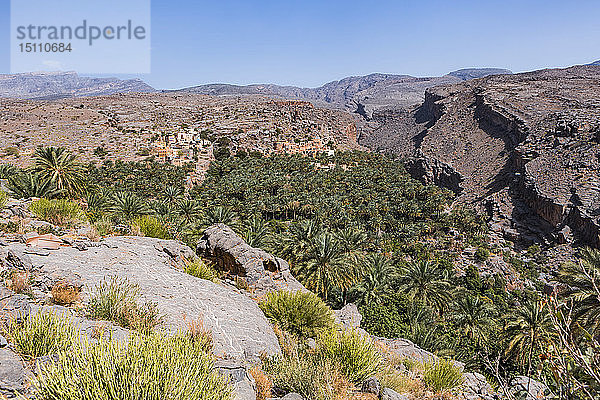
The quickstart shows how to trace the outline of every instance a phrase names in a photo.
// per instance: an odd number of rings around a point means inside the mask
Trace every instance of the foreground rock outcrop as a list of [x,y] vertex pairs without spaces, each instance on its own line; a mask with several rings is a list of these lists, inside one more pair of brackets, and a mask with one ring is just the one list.
[[197,254],[214,262],[218,269],[236,277],[244,279],[254,295],[259,296],[274,290],[307,290],[291,274],[289,265],[286,261],[271,254],[261,249],[251,247],[229,227],[223,224],[216,224],[206,229],[197,246]]
[[172,332],[178,329],[185,329],[191,320],[201,319],[205,327],[212,332],[215,354],[220,357],[242,361],[255,359],[261,354],[275,354],[280,351],[277,339],[269,323],[254,301],[235,289],[191,276],[181,270],[181,254],[193,255],[191,249],[177,242],[137,237],[110,237],[83,251],[73,247],[63,247],[46,255],[32,254],[22,243],[11,243],[5,247],[4,254],[20,254],[31,262],[31,276],[34,296],[44,300],[54,283],[63,280],[78,281],[82,288],[82,300],[86,301],[94,287],[111,276],[127,279],[140,287],[140,301],[155,303],[163,317],[162,328]]

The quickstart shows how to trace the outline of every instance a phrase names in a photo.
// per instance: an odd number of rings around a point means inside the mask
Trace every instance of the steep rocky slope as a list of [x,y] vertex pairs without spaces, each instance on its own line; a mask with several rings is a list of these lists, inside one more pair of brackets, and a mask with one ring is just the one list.
[[76,72],[34,72],[29,73],[6,75],[0,75],[0,97],[27,99],[54,99],[68,97],[93,96],[107,95],[121,93],[153,92],[156,90],[139,79],[122,80],[115,78],[96,78],[79,76]]
[[426,88],[443,84],[455,83],[470,79],[497,74],[511,74],[510,70],[491,68],[483,69],[466,69],[452,72],[447,75],[439,77],[415,77],[407,75],[379,74],[373,74],[362,76],[348,77],[338,81],[334,81],[317,88],[302,88],[291,86],[282,86],[267,84],[240,86],[224,84],[211,84],[182,89],[178,92],[212,95],[264,95],[285,98],[301,99],[314,102],[318,104],[325,104],[359,114],[367,119],[371,118],[374,110],[391,107],[395,109],[409,107],[421,102]]
[[598,173],[600,152],[600,68],[593,66],[580,66],[561,70],[546,70],[514,75],[492,76],[467,82],[427,89],[422,106],[406,112],[383,112],[376,115],[379,125],[362,137],[362,143],[375,149],[391,151],[411,159],[408,164],[410,172],[419,178],[448,187],[460,194],[461,200],[479,205],[492,219],[492,227],[512,239],[522,239],[526,244],[537,241],[556,242],[570,241],[571,231],[582,243],[600,246],[600,177]]

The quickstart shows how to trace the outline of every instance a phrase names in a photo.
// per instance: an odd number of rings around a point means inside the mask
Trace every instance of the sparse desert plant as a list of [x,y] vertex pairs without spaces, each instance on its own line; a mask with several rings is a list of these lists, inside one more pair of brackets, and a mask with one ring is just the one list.
[[423,383],[416,377],[398,370],[389,366],[387,366],[380,370],[377,375],[381,383],[382,387],[390,388],[398,393],[409,393],[417,398],[421,398],[425,388]]
[[331,332],[321,336],[319,339],[319,351],[324,357],[329,359],[339,365],[340,370],[352,383],[359,384],[369,377],[375,375],[382,365],[383,358],[372,339],[355,330],[345,330],[338,332]]
[[86,219],[85,215],[78,203],[65,199],[56,199],[52,200],[44,199],[40,199],[35,201],[30,205],[30,209],[37,218],[51,223],[55,225],[64,226],[71,226],[78,222],[87,220]]
[[332,328],[334,323],[333,313],[329,307],[319,298],[314,293],[298,291],[293,292],[285,291],[270,292],[267,296],[259,305],[266,317],[274,324],[300,338],[308,338],[315,337],[321,333]]
[[28,272],[24,271],[15,270],[11,270],[8,274],[8,279],[6,283],[7,287],[14,292],[20,294],[28,292],[30,288],[30,277]]
[[203,321],[200,319],[194,319],[187,323],[188,330],[187,330],[186,334],[190,336],[191,340],[192,340],[204,349],[204,351],[208,353],[212,350],[213,342],[212,335],[210,331],[204,327]]
[[113,233],[114,231],[114,226],[113,222],[108,219],[104,218],[101,218],[95,222],[93,226],[99,235],[104,237],[109,235]]
[[264,370],[272,379],[273,385],[285,391],[297,393],[307,400],[326,400],[347,399],[352,386],[331,361],[314,353],[302,352],[298,351],[262,360]]
[[212,266],[200,259],[194,259],[196,260],[186,261],[184,271],[188,274],[201,279],[209,280],[214,282],[218,281],[218,274],[216,270]]
[[189,336],[180,334],[173,337],[165,337],[155,334],[146,336],[133,336],[127,344],[101,340],[96,344],[87,343],[70,352],[61,352],[56,362],[42,366],[33,381],[33,387],[37,396],[42,399],[81,400],[108,400],[139,399],[156,400],[167,399],[190,400],[231,400],[233,390],[215,370],[212,357],[193,341]]
[[71,284],[67,281],[60,281],[55,283],[51,289],[51,294],[53,302],[60,305],[69,305],[79,300],[80,294],[80,289]]
[[265,400],[271,397],[271,392],[273,384],[271,380],[263,371],[260,367],[256,366],[249,371],[251,375],[254,379],[256,387],[255,391],[256,393],[256,400]]
[[77,334],[76,329],[68,317],[57,315],[51,312],[46,312],[41,310],[36,313],[29,316],[25,322],[21,324],[11,324],[9,328],[9,336],[17,352],[25,356],[34,357],[55,354],[62,351],[70,350],[76,342]]
[[163,223],[153,216],[145,215],[136,218],[132,223],[133,227],[139,229],[140,233],[147,237],[162,239],[170,239],[171,235]]
[[1,190],[0,191],[0,209],[3,209],[6,204],[8,200],[8,194],[5,192]]
[[161,322],[161,318],[155,303],[150,303],[138,304],[139,287],[135,284],[130,283],[127,279],[115,277],[111,277],[103,280],[100,284],[95,287],[94,291],[87,307],[87,313],[90,318],[112,321],[121,326],[146,332],[151,330]]
[[463,375],[460,369],[451,360],[440,358],[433,362],[425,363],[424,368],[423,381],[428,386],[436,393],[441,393],[449,391],[461,385],[464,381]]

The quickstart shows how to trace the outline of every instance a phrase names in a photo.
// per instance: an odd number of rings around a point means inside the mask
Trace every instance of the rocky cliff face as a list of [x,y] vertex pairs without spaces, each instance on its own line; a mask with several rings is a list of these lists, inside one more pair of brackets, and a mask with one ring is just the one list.
[[318,88],[302,88],[291,86],[281,86],[268,84],[241,86],[222,84],[213,84],[181,89],[182,92],[210,95],[262,95],[307,100],[323,105],[328,105],[348,111],[359,115],[367,120],[371,120],[376,111],[391,108],[395,110],[411,107],[423,101],[423,96],[425,89],[438,85],[456,83],[466,80],[497,74],[511,74],[510,70],[491,68],[482,69],[464,69],[439,77],[415,77],[407,75],[377,74],[349,77],[336,81],[330,82]]
[[411,112],[388,115],[379,128],[362,139],[373,148],[391,150],[402,156],[409,157],[409,171],[422,180],[446,186],[460,194],[460,199],[477,205],[489,215],[493,227],[506,235],[515,236],[527,243],[539,241],[562,242],[569,240],[571,230],[584,243],[600,247],[600,178],[598,174],[600,151],[600,67],[582,66],[561,70],[547,70],[515,75],[492,76],[459,84],[427,89],[423,104]]
[[153,92],[156,90],[139,79],[122,80],[115,78],[99,78],[83,77],[74,72],[41,72],[37,73],[30,73],[6,75],[0,75],[0,97],[27,99],[46,99],[50,100],[60,98],[70,97],[107,95],[121,93]]

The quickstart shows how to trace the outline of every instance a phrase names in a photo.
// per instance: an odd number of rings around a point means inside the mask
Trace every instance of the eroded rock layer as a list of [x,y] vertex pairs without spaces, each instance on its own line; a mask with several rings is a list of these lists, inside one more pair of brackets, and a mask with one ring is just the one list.
[[407,113],[379,113],[380,126],[362,138],[362,143],[380,150],[391,150],[410,159],[408,169],[415,176],[425,181],[445,186],[460,194],[460,200],[476,204],[490,216],[493,228],[507,237],[527,243],[542,241],[557,243],[578,239],[585,244],[600,246],[600,93],[600,68],[593,66],[581,66],[558,70],[545,70],[522,74],[493,76],[452,85],[427,89],[424,104]]

